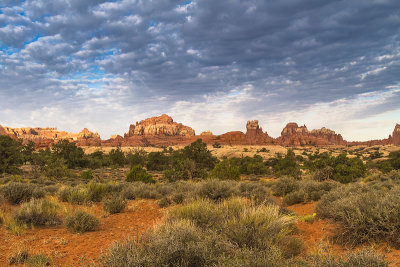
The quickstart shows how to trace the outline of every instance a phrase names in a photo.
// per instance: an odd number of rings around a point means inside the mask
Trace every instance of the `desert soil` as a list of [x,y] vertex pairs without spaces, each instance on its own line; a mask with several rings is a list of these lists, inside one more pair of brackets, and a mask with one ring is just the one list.
[[51,260],[52,266],[77,266],[84,259],[86,263],[96,261],[101,253],[106,251],[115,241],[121,241],[130,238],[135,238],[141,235],[147,229],[162,220],[163,215],[161,210],[154,200],[135,200],[129,202],[126,210],[122,213],[105,216],[101,204],[96,204],[88,208],[93,214],[100,218],[101,225],[98,231],[75,234],[70,232],[63,226],[39,228],[27,230],[22,236],[16,236],[9,233],[4,228],[0,228],[0,266],[8,266],[10,255],[18,249],[26,249],[30,255],[41,253],[48,256]]

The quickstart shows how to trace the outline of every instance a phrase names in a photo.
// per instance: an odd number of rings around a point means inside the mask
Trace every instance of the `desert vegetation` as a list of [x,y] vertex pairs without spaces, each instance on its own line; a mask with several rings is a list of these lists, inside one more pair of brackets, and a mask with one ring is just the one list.
[[[371,248],[383,246],[395,249],[400,248],[400,205],[400,151],[381,152],[374,148],[327,148],[323,150],[307,148],[286,149],[286,152],[264,157],[271,149],[261,148],[250,155],[217,158],[204,142],[199,140],[183,148],[165,148],[157,152],[149,152],[139,149],[127,153],[116,147],[108,153],[98,151],[88,154],[81,148],[65,140],[47,149],[35,150],[31,143],[24,145],[20,142],[5,136],[0,136],[0,230],[21,240],[29,233],[44,231],[48,229],[62,229],[64,235],[84,236],[107,230],[107,221],[141,211],[138,207],[143,203],[153,203],[159,209],[165,210],[162,221],[148,227],[139,234],[133,232],[129,239],[121,240],[89,260],[81,259],[84,264],[98,266],[388,266],[391,261],[384,258],[385,252]],[[301,231],[304,224],[330,223],[335,226],[329,242],[347,249],[348,253],[339,254],[310,248]],[[5,260],[0,258],[1,264],[26,264],[30,266],[44,266],[58,261],[57,255],[36,252],[18,248],[8,252]],[[297,214],[293,206],[314,204],[316,208],[306,214]],[[224,149],[219,145],[213,145],[212,150]],[[135,217],[127,217],[127,227]]]

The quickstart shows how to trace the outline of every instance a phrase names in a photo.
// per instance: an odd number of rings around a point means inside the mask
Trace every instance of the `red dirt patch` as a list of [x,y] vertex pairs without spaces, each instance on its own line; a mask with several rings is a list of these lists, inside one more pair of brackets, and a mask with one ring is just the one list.
[[[0,266],[7,266],[10,255],[18,248],[24,248],[28,250],[31,255],[41,253],[50,257],[52,265],[59,266],[77,266],[83,257],[89,262],[97,260],[100,254],[105,251],[111,246],[113,242],[125,239],[129,237],[136,237],[141,234],[147,229],[162,219],[162,213],[160,208],[154,200],[137,200],[128,203],[128,208],[123,213],[110,215],[104,218],[100,218],[101,224],[99,231],[76,234],[71,233],[63,226],[47,228],[38,228],[33,230],[29,230],[21,236],[14,236],[7,232],[4,228],[0,228]],[[97,217],[103,215],[101,203],[90,208]]]

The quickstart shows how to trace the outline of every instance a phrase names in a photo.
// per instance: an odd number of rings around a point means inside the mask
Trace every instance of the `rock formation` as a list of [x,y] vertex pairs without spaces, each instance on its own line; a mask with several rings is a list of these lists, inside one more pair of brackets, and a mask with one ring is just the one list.
[[253,145],[255,145],[260,144],[258,145],[267,144],[271,144],[273,140],[267,133],[266,131],[265,134],[260,126],[259,128],[258,120],[253,120],[251,121],[247,121],[246,128],[247,129],[246,134],[246,144]]
[[40,128],[38,127],[34,128],[28,127],[20,128],[0,127],[0,135],[7,135],[15,139],[21,139],[24,145],[30,141],[33,141],[37,147],[46,147],[60,140],[65,140],[75,141],[78,145],[87,146],[91,146],[100,145],[101,141],[100,137],[98,133],[94,133],[85,128],[79,133],[71,133],[63,131],[58,131],[57,128],[52,128],[48,127],[44,128]]
[[281,133],[281,136],[277,138],[278,143],[284,145],[289,146],[312,145],[345,145],[346,143],[340,134],[337,134],[333,131],[324,127],[320,129],[316,130],[309,131],[305,125],[299,127],[296,123],[288,123]]
[[396,124],[395,128],[392,135],[392,144],[398,146],[400,145],[400,124]]
[[213,133],[212,132],[208,130],[209,131],[204,131],[199,135],[202,136],[213,136]]
[[400,124],[396,125],[392,136],[386,139],[380,140],[374,140],[363,142],[348,142],[344,140],[341,135],[324,127],[320,129],[309,131],[305,125],[301,126],[294,122],[288,123],[282,131],[281,136],[275,139],[269,136],[259,125],[257,120],[248,121],[246,125],[246,133],[239,131],[233,131],[220,135],[215,135],[210,131],[203,132],[199,135],[195,135],[195,131],[190,127],[173,121],[170,116],[163,114],[163,115],[143,120],[130,125],[128,132],[124,134],[124,137],[116,135],[107,140],[101,140],[98,133],[94,133],[85,128],[80,133],[71,133],[63,131],[58,131],[57,128],[32,128],[28,127],[22,128],[13,128],[0,126],[0,135],[7,135],[15,139],[22,139],[24,144],[33,141],[37,147],[47,147],[59,141],[65,139],[74,142],[79,146],[109,146],[113,147],[122,146],[159,146],[186,145],[200,138],[207,144],[219,143],[222,145],[265,145],[274,144],[286,146],[315,145],[315,146],[338,145],[365,145],[369,146],[378,145],[395,145],[400,146]]
[[165,114],[158,117],[153,117],[136,123],[136,125],[130,125],[129,132],[125,135],[126,137],[139,136],[160,136],[158,135],[167,136],[195,136],[195,131],[191,128],[187,126],[182,125],[181,123],[177,123],[173,121],[172,117]]

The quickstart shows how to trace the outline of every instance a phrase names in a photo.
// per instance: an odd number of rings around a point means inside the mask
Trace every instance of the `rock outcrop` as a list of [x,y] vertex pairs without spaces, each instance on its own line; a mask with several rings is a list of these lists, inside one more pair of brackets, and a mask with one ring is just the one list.
[[202,136],[213,136],[213,133],[212,132],[208,130],[209,131],[204,131],[199,135]]
[[316,130],[309,131],[305,125],[299,127],[297,123],[288,123],[281,133],[281,136],[277,138],[277,143],[288,146],[313,145],[345,145],[346,143],[340,134],[337,134],[333,131],[324,127],[320,129]]
[[98,133],[94,133],[85,128],[79,133],[71,133],[63,131],[58,131],[57,128],[53,128],[49,127],[43,128],[38,127],[34,128],[29,127],[19,128],[1,127],[0,132],[1,135],[7,135],[15,139],[21,139],[24,145],[30,141],[33,141],[37,147],[47,147],[54,143],[58,142],[60,140],[68,140],[73,141],[82,146],[93,146],[100,145],[101,141],[100,137]]
[[398,146],[400,145],[400,124],[396,124],[395,128],[392,135],[392,144]]
[[273,140],[267,133],[267,132],[264,133],[262,129],[259,125],[257,120],[253,120],[251,121],[247,121],[246,128],[247,129],[246,134],[246,144],[252,145],[256,145],[271,144]]
[[126,137],[139,136],[186,136],[190,137],[191,136],[195,136],[195,131],[191,128],[180,123],[175,123],[171,117],[165,114],[162,115],[157,117],[153,117],[136,123],[136,125],[131,125],[127,134],[125,134]]
[[13,128],[0,126],[0,135],[7,135],[15,139],[21,139],[25,145],[29,141],[33,141],[37,147],[47,147],[59,141],[65,139],[74,142],[79,146],[109,146],[113,147],[122,146],[159,146],[186,145],[200,138],[206,143],[211,145],[217,143],[224,145],[266,145],[273,144],[287,146],[311,145],[315,146],[338,145],[365,145],[369,146],[378,145],[395,145],[400,146],[400,124],[396,125],[392,136],[386,139],[380,140],[374,140],[363,142],[348,142],[344,140],[342,136],[327,128],[323,128],[309,131],[305,125],[301,126],[293,122],[287,124],[281,132],[281,136],[275,139],[269,136],[259,125],[257,120],[248,121],[246,125],[246,133],[239,131],[233,131],[220,135],[215,135],[210,131],[203,132],[199,135],[195,135],[195,131],[190,127],[173,121],[170,116],[163,114],[163,115],[143,120],[130,125],[128,132],[124,134],[124,137],[116,135],[107,140],[101,140],[99,134],[92,132],[85,128],[80,133],[71,133],[63,131],[58,131],[57,128],[32,128],[28,127],[22,128]]

